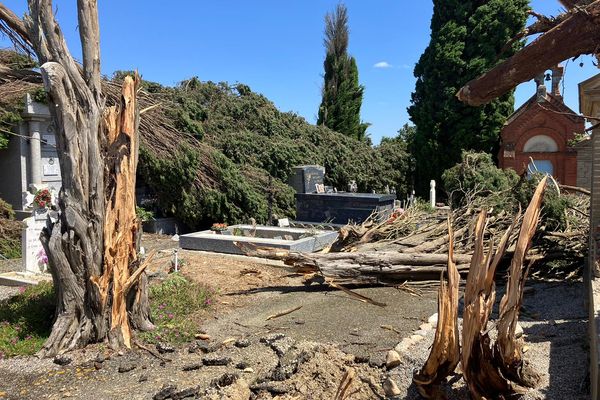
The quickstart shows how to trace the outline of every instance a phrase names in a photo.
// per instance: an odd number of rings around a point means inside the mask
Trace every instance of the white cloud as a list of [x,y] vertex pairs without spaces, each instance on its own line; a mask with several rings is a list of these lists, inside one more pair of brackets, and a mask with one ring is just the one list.
[[378,62],[372,67],[377,68],[383,69],[387,68],[391,68],[392,66],[392,65],[385,61],[380,61],[382,62]]

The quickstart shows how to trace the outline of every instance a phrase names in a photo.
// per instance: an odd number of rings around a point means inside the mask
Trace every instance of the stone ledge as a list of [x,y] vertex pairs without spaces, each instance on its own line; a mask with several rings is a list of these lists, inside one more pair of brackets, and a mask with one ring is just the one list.
[[52,277],[48,274],[34,274],[19,272],[9,272],[5,273],[0,273],[0,286],[25,286],[36,285],[42,282],[52,282]]

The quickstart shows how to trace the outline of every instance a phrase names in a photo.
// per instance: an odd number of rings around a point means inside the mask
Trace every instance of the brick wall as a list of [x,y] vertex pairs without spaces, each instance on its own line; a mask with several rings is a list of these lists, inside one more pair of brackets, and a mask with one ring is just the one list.
[[[538,102],[536,98],[531,99],[513,114],[501,131],[501,147],[499,155],[499,164],[501,168],[511,168],[520,174],[525,172],[531,158],[535,160],[549,160],[553,166],[553,176],[561,183],[568,185],[577,185],[578,168],[577,163],[577,152],[572,148],[568,146],[568,142],[573,139],[575,132],[584,132],[584,119],[570,115],[560,114],[566,106],[553,97],[548,97],[548,101]],[[559,151],[553,152],[524,152],[524,147],[528,140],[537,135],[548,136],[556,142]]]

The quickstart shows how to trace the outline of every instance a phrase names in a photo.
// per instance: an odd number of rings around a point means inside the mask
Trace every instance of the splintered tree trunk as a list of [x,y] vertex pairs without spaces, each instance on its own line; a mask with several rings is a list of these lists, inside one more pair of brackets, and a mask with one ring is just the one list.
[[503,377],[493,363],[493,357],[490,338],[487,329],[487,325],[495,300],[495,292],[494,277],[496,269],[505,251],[509,236],[512,231],[514,224],[505,233],[493,258],[491,248],[485,255],[484,233],[487,222],[487,210],[482,210],[477,219],[474,233],[475,237],[475,247],[467,280],[464,297],[463,327],[462,334],[462,353],[461,364],[465,381],[473,399],[502,398],[523,392],[518,388],[514,386]]
[[455,369],[460,359],[460,351],[458,321],[458,313],[459,285],[460,277],[453,256],[454,237],[449,219],[448,224],[449,235],[447,269],[448,281],[447,285],[442,275],[439,291],[438,304],[438,318],[434,341],[429,357],[422,369],[413,375],[413,379],[421,395],[428,399],[441,399],[445,398],[440,385]]
[[135,176],[138,152],[138,113],[136,95],[139,77],[125,78],[120,105],[106,109],[101,87],[98,20],[96,0],[77,0],[78,18],[83,57],[83,66],[75,62],[68,49],[53,13],[51,0],[29,0],[29,14],[20,22],[3,6],[0,19],[10,18],[10,26],[22,36],[26,35],[41,64],[41,72],[48,95],[52,117],[56,127],[57,145],[62,176],[62,186],[58,201],[58,220],[48,222],[41,239],[47,254],[57,296],[56,319],[50,336],[39,353],[43,356],[49,356],[94,342],[109,339],[112,346],[131,346],[131,326],[147,329],[151,327],[144,269],[137,259],[135,243],[138,227],[135,216]]
[[523,299],[524,288],[530,264],[525,268],[524,263],[525,257],[538,224],[547,177],[544,177],[537,186],[531,201],[525,213],[510,268],[506,292],[500,302],[500,313],[497,327],[498,333],[496,344],[497,362],[505,376],[521,385],[528,387],[534,387],[540,377],[524,363],[522,357],[523,339],[516,338],[516,330],[519,314]]
[[465,307],[463,319],[463,344],[462,365],[464,378],[474,399],[509,398],[525,393],[528,387],[534,387],[539,379],[538,375],[524,364],[522,357],[523,339],[516,339],[516,328],[528,269],[523,266],[525,256],[537,227],[547,176],[539,183],[524,215],[516,245],[515,253],[512,260],[506,292],[500,303],[500,315],[497,323],[498,337],[493,345],[488,334],[487,323],[495,300],[494,274],[500,260],[504,254],[510,234],[514,228],[514,223],[503,236],[495,255],[491,257],[492,249],[484,256],[483,232],[485,228],[485,211],[481,212],[476,224],[475,235],[475,249],[465,291]]

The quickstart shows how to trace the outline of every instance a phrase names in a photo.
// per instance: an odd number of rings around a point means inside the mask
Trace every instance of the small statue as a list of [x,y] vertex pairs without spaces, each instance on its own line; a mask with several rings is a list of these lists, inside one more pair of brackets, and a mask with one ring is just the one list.
[[356,193],[358,189],[357,185],[355,180],[352,180],[349,185],[349,192],[354,193]]

